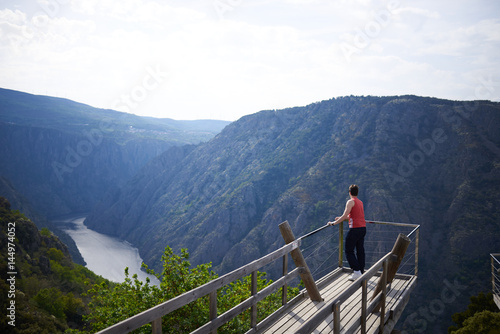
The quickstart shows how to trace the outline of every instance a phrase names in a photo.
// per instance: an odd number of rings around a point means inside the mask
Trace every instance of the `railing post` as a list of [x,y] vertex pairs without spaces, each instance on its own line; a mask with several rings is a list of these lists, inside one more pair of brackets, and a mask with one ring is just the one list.
[[383,333],[385,322],[386,297],[387,284],[388,274],[388,260],[385,260],[383,264],[383,271],[381,279],[382,283],[382,294],[381,301],[379,305],[380,307],[381,305],[380,320],[379,333]]
[[[299,274],[303,282],[311,300],[319,302],[323,301],[320,294],[315,282],[299,247],[290,252],[296,266],[297,267],[303,267],[305,270]],[[295,237],[287,220],[279,225],[280,231],[287,245],[288,244],[295,241]]]
[[[388,267],[385,283],[382,278],[379,280],[377,285],[371,298],[372,301],[380,291],[386,290],[386,285],[392,281],[397,271],[402,260],[411,241],[406,235],[400,233],[391,251],[391,261]],[[374,310],[375,313],[379,310],[381,303]]]
[[491,264],[492,278],[492,292],[494,296],[495,294],[495,271],[494,260],[492,255],[490,255]]
[[362,296],[361,315],[361,334],[365,334],[366,332],[366,328],[367,308],[367,279],[362,280]]
[[162,334],[162,319],[161,317],[157,319],[155,319],[152,323],[152,334]]
[[[258,293],[257,292],[257,271],[253,271],[251,275],[251,295],[253,296]],[[257,324],[257,305],[252,305],[251,310],[251,328],[255,328]]]
[[341,221],[339,225],[339,267],[343,267],[343,242],[344,244],[343,231],[344,221]]
[[[287,275],[288,273],[288,253],[286,253],[283,257],[283,276]],[[282,288],[282,306],[286,304],[287,302],[287,284],[285,283]]]
[[[209,320],[211,321],[217,318],[217,290],[215,290],[209,293]],[[216,329],[212,331],[211,330],[210,334],[217,334],[217,329]]]
[[416,233],[415,248],[415,271],[414,275],[417,276],[418,276],[418,260],[419,242],[419,235],[420,229],[417,229]]
[[335,334],[339,334],[340,332],[340,301],[338,301],[334,303],[333,308],[333,333]]

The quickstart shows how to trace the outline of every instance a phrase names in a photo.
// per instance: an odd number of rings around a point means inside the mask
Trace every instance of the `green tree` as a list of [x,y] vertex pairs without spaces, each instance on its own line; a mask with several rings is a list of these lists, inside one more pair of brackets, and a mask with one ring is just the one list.
[[463,324],[463,327],[453,332],[455,334],[500,334],[500,312],[492,312],[487,310],[479,312],[475,313],[473,316],[466,319]]
[[[463,331],[458,331],[466,326],[466,322],[468,322],[469,329],[479,319],[484,319],[488,318],[488,315],[483,315],[476,317],[474,316],[484,311],[488,311],[499,316],[498,308],[494,302],[492,291],[487,294],[482,292],[477,296],[470,296],[470,302],[466,310],[463,312],[456,313],[452,315],[452,319],[458,326],[452,326],[448,328],[448,333],[452,334],[461,333],[469,333],[469,330]],[[471,318],[475,318],[475,320],[470,320]],[[490,333],[488,332],[480,332],[483,333]]]
[[[206,283],[218,277],[211,269],[211,263],[199,265],[193,268],[188,260],[189,254],[186,249],[182,249],[180,255],[174,254],[171,248],[167,246],[162,257],[163,265],[162,273],[158,274],[143,265],[148,272],[160,280],[160,286],[152,285],[148,278],[145,283],[138,280],[136,275],[129,277],[128,268],[125,269],[126,280],[122,283],[116,284],[103,283],[94,286],[87,292],[91,297],[91,301],[88,305],[90,311],[89,315],[85,317],[88,322],[87,328],[91,333],[105,328]],[[190,332],[208,322],[209,316],[209,308],[208,295],[175,311],[162,318],[163,333],[181,333]],[[228,310],[250,297],[250,276],[236,281],[225,287],[221,288],[217,292],[219,314]],[[236,333],[245,332],[249,327],[250,322],[249,313],[245,312],[221,328],[218,333]],[[259,303],[259,319],[262,319],[281,306],[281,293],[275,293]],[[265,273],[258,273],[257,285],[259,290],[271,284],[272,280],[265,280]],[[151,333],[151,325],[145,325],[133,333]],[[289,294],[290,298],[298,294],[298,288],[289,288]],[[77,331],[73,333],[83,333]]]
[[50,314],[56,317],[61,319],[65,319],[64,306],[65,308],[64,298],[64,294],[58,289],[53,287],[49,288],[41,289],[35,297],[33,298],[37,303],[39,307],[45,310]]

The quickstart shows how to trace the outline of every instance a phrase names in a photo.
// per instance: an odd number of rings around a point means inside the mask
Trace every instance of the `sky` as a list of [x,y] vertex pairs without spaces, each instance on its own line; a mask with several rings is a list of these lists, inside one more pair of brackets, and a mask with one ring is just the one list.
[[182,120],[199,119],[216,119],[234,121],[245,115],[265,110],[300,106],[345,95],[386,96],[411,94],[457,100],[500,100],[500,1],[496,0],[266,0],[1,0],[0,5],[0,87],[36,94],[62,97],[97,107],[117,110],[139,115]]

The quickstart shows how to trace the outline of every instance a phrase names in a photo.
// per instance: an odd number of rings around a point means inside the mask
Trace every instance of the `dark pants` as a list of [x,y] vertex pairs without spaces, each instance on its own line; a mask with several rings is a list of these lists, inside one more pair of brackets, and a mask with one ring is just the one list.
[[[362,227],[360,228],[351,228],[348,232],[346,238],[345,245],[345,249],[346,257],[351,268],[355,271],[360,271],[364,273],[365,261],[364,238],[366,234],[366,227]],[[354,250],[357,250],[355,255]]]

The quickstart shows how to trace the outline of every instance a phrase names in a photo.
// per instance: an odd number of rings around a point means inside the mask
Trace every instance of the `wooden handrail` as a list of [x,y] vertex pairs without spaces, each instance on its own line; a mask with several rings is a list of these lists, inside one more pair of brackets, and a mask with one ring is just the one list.
[[[383,257],[367,271],[364,273],[345,290],[334,300],[326,305],[316,312],[314,316],[310,318],[307,322],[302,325],[296,333],[298,334],[305,333],[311,333],[325,318],[329,316],[334,309],[336,304],[340,305],[345,301],[358,289],[362,286],[362,282],[366,280],[367,281],[377,273],[380,267],[382,267],[383,263],[388,260],[392,256],[391,251]],[[376,298],[370,303],[374,309],[376,303],[380,302],[380,295]]]
[[283,286],[287,282],[291,281],[301,273],[305,271],[305,269],[301,267],[293,269],[288,275],[282,277],[271,284],[257,293],[213,320],[204,325],[191,333],[192,334],[207,334],[221,326],[235,317],[241,313],[245,310],[257,304],[257,303],[276,291]]
[[253,272],[274,261],[282,257],[286,254],[300,247],[301,241],[296,240],[263,257],[205,284],[201,286],[151,308],[98,332],[98,334],[118,334],[127,333],[148,324],[156,321],[160,318],[196,300],[209,294],[214,291],[239,279],[249,275]]
[[[335,299],[327,304],[315,313],[315,315],[302,325],[296,333],[301,334],[310,333],[333,312],[334,322],[334,333],[340,333],[340,305],[345,301],[360,288],[363,288],[362,295],[361,326],[363,329],[363,318],[369,312],[380,310],[380,323],[379,332],[383,334],[383,329],[385,322],[385,309],[387,289],[387,284],[391,282],[403,257],[410,242],[409,238],[401,233],[398,237],[392,250],[383,257],[367,271],[360,276],[357,280],[345,290]],[[371,299],[371,303],[367,307],[367,295],[366,282],[378,272],[381,266],[383,266],[382,275]]]

